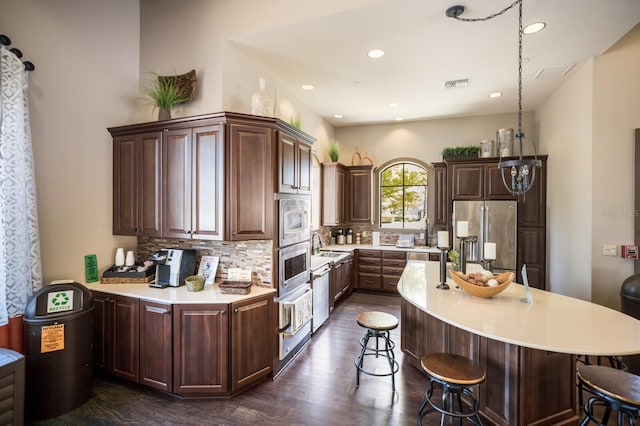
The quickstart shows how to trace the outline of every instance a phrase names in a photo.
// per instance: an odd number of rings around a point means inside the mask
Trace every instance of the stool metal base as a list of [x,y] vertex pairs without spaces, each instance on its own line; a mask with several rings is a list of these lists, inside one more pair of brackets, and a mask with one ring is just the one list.
[[[458,419],[460,426],[463,420],[467,420],[478,426],[483,426],[478,414],[478,402],[473,393],[467,386],[453,384],[431,377],[429,387],[425,395],[425,398],[420,407],[417,414],[417,425],[421,426],[423,417],[430,412],[435,411],[441,413],[441,417],[440,426],[444,425],[445,418],[449,417],[453,419]],[[434,386],[442,388],[442,393],[441,406],[432,401]],[[464,411],[462,395],[466,396],[465,400],[469,405],[469,409]],[[425,412],[428,404],[430,406]]]
[[[371,329],[367,329],[367,333],[360,339],[361,351],[359,355],[355,358],[354,363],[356,367],[356,387],[359,387],[360,377],[361,372],[368,375],[375,376],[391,376],[392,382],[392,391],[395,392],[395,374],[399,369],[399,364],[395,359],[395,355],[393,351],[395,344],[390,338],[388,330],[380,331]],[[382,357],[387,359],[389,366],[389,373],[377,373],[373,371],[366,370],[363,366],[365,357],[369,356]],[[375,338],[375,347],[368,346],[370,338]],[[379,339],[382,339],[384,346],[380,348]]]
[[[585,426],[592,422],[593,422],[599,426],[607,426],[611,412],[614,411],[617,413],[617,425],[620,426],[626,424],[630,426],[635,426],[640,414],[639,409],[636,407],[625,404],[618,400],[611,398],[604,394],[599,394],[588,399],[588,402],[584,405],[585,417],[580,424],[581,426]],[[603,416],[601,420],[599,420],[595,417],[594,408],[598,406],[605,408]]]

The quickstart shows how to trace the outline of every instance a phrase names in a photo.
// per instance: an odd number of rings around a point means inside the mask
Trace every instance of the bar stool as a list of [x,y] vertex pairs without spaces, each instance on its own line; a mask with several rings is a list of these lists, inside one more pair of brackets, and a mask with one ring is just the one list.
[[[356,387],[359,387],[360,377],[360,372],[374,376],[391,376],[392,382],[392,391],[395,392],[395,374],[399,369],[399,365],[395,358],[394,352],[395,344],[390,338],[389,330],[397,328],[399,322],[396,317],[388,313],[373,311],[359,313],[357,320],[358,325],[367,329],[366,333],[360,340],[361,351],[354,361],[356,368]],[[382,357],[387,359],[389,367],[389,372],[378,373],[374,371],[368,370],[363,367],[365,357],[369,356]],[[375,347],[368,346],[370,338],[375,338]],[[382,348],[379,340],[382,339]]]
[[[580,425],[585,426],[591,421],[601,426],[606,426],[612,411],[617,412],[617,425],[627,424],[633,426],[640,416],[640,377],[630,373],[610,367],[595,365],[579,365],[577,374],[580,387],[593,394],[584,406],[585,416]],[[595,417],[594,408],[598,406],[605,408],[601,422]],[[624,418],[628,421],[623,423]]]
[[[417,419],[417,424],[421,425],[422,417],[428,413],[435,410],[441,413],[441,425],[444,424],[445,415],[458,419],[460,424],[465,419],[476,425],[483,425],[478,415],[478,401],[469,387],[485,382],[485,373],[482,367],[470,359],[460,355],[444,353],[432,353],[422,357],[421,366],[430,379],[429,387],[425,395],[425,399],[418,410]],[[442,387],[441,406],[432,401],[434,386]],[[462,395],[466,396],[465,401],[469,406],[469,410],[464,411]],[[458,407],[457,410],[454,403],[454,397]],[[428,403],[431,407],[424,411]]]

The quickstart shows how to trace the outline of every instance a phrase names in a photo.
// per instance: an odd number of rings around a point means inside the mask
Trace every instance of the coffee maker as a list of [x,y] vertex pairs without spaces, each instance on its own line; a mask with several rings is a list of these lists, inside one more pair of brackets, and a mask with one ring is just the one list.
[[156,264],[156,272],[155,283],[151,283],[149,286],[163,288],[168,286],[173,287],[184,285],[184,281],[186,277],[195,273],[196,251],[192,249],[162,249],[153,255],[153,259]]

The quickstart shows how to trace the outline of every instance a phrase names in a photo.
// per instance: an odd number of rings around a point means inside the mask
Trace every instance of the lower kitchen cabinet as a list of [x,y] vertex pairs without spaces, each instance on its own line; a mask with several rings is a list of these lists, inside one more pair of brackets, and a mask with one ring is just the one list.
[[174,377],[174,393],[184,396],[196,396],[224,394],[229,392],[229,325],[228,304],[185,304],[174,306],[173,330],[174,334],[174,361],[173,365]]
[[406,264],[406,253],[403,251],[382,251],[382,290],[394,293],[397,293],[397,286],[403,271]]
[[121,378],[137,382],[139,378],[139,299],[99,292],[93,292],[94,310],[94,363],[97,369]]
[[330,311],[331,313],[340,299],[351,291],[352,285],[352,276],[353,254],[350,253],[349,255],[342,259],[333,263],[329,278],[329,303]]
[[172,371],[172,340],[173,336],[172,327],[172,305],[140,300],[140,331],[139,335],[140,343],[140,383],[153,388],[167,392],[171,392],[173,388]]
[[382,288],[382,267],[381,250],[359,250],[357,259],[358,281],[358,289],[380,291]]
[[94,364],[98,370],[163,391],[186,397],[202,397],[228,395],[244,389],[268,376],[273,370],[273,343],[275,338],[273,293],[269,293],[233,303],[171,304],[138,299],[93,290],[94,308]]

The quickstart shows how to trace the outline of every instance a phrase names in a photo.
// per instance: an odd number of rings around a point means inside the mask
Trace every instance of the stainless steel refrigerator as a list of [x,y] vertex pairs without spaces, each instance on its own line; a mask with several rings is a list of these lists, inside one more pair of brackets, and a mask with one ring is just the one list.
[[483,259],[484,242],[492,242],[496,244],[496,259],[493,265],[494,270],[505,271],[516,271],[517,263],[516,251],[517,245],[517,200],[487,200],[483,201],[453,201],[453,230],[455,249],[460,251],[460,242],[456,235],[457,221],[468,221],[468,234],[471,238],[467,244],[466,262],[477,262]]

